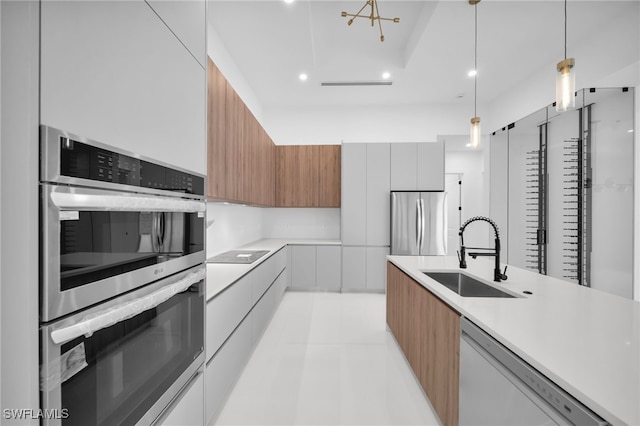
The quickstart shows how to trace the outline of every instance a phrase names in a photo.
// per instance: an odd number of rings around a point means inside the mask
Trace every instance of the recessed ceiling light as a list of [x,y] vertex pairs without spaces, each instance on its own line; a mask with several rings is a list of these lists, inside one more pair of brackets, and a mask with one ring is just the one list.
[[382,74],[382,78],[385,79],[385,80],[390,78],[391,74],[389,72],[385,72]]
[[631,133],[635,132],[634,131],[633,129],[630,129],[626,132]]
[[290,4],[294,2],[294,0],[284,0],[285,3]]
[[476,70],[471,70],[468,72],[468,76],[471,77],[472,77],[476,76],[477,72]]
[[302,73],[299,75],[299,79],[302,81],[306,81],[308,79],[308,75],[304,73]]

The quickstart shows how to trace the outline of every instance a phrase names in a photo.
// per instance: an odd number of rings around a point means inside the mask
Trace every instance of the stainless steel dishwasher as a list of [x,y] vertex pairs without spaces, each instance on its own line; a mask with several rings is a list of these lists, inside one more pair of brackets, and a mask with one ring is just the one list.
[[606,425],[606,422],[527,363],[498,342],[466,318],[461,318],[459,423],[461,425],[569,425]]

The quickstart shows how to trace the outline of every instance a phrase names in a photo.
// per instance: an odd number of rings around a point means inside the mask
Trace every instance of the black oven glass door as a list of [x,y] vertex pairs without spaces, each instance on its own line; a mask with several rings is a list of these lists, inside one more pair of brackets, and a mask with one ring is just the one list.
[[204,261],[204,202],[196,200],[123,193],[53,185],[43,185],[43,202],[46,206],[43,215],[43,292],[44,296],[43,321],[47,321],[89,306],[153,281],[180,271]]
[[[57,345],[52,340],[52,332],[61,327],[43,327],[43,348],[42,387],[44,408],[61,414],[63,425],[111,425],[134,424],[144,418],[159,400],[167,400],[166,393],[181,378],[192,375],[203,361],[204,331],[204,282],[200,281],[153,308],[110,326],[96,331],[88,338],[84,335]],[[62,320],[67,325],[70,320]]]

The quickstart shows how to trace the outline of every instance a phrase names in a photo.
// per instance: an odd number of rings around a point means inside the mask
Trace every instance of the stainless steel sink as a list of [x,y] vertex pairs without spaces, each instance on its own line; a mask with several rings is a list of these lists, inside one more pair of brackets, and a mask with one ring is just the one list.
[[475,297],[514,298],[515,296],[486,284],[468,275],[458,272],[422,272],[426,275],[463,297]]

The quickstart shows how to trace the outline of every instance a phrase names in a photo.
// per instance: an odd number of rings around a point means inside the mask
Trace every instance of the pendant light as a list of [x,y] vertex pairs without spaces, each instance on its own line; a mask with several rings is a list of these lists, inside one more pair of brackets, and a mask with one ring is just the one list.
[[481,0],[468,0],[470,5],[474,6],[474,13],[475,17],[474,24],[474,96],[474,117],[471,118],[470,137],[470,146],[473,148],[477,148],[480,143],[481,134],[480,119],[477,115],[477,74],[478,76],[477,60],[477,5]]
[[567,0],[564,0],[564,60],[558,62],[556,68],[557,72],[556,79],[556,112],[563,112],[575,107],[575,75],[574,68],[575,62],[574,58],[567,58]]

